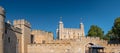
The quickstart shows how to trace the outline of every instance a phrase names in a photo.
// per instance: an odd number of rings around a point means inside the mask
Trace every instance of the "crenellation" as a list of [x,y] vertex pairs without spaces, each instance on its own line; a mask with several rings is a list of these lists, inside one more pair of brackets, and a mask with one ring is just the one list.
[[99,37],[81,37],[82,39],[91,40],[96,40],[101,41]]
[[107,44],[107,46],[112,47],[119,47],[120,45],[120,44]]
[[69,32],[69,30],[74,31],[81,31],[81,29],[77,28],[64,28],[64,30],[68,30]]
[[46,34],[44,35],[50,34],[54,34],[52,33],[40,30],[32,30],[32,34]]
[[57,44],[55,43],[51,43],[43,44],[39,43],[41,44],[28,44],[28,46],[70,46],[70,44],[62,43]]
[[23,19],[18,19],[20,20],[14,20],[14,22],[13,22],[15,27],[20,27],[20,25],[23,25],[29,28],[31,28],[31,26],[29,22]]

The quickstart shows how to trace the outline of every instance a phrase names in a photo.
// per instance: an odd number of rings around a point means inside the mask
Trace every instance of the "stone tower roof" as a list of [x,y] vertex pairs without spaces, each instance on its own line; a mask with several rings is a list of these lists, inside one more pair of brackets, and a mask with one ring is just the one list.
[[3,15],[5,14],[5,11],[3,7],[1,5],[0,8],[0,14]]

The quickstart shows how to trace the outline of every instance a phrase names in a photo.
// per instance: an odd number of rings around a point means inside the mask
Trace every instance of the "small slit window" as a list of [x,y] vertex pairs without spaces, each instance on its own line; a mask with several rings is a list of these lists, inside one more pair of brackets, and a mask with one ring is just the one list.
[[44,41],[43,39],[42,44],[45,44],[45,40]]
[[7,29],[5,29],[5,33],[7,34]]
[[8,43],[10,43],[10,37],[8,37]]

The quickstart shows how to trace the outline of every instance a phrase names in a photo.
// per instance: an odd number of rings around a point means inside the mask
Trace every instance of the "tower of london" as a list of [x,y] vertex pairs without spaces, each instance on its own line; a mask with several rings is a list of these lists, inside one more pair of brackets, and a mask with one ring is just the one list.
[[78,39],[82,36],[84,36],[84,26],[82,22],[80,24],[80,28],[64,28],[64,24],[61,19],[59,22],[59,29],[56,30],[58,31],[56,31],[59,39]]
[[120,53],[120,44],[109,44],[108,41],[101,39],[98,37],[86,37],[84,31],[84,24],[81,22],[79,26],[81,27],[77,28],[64,28],[64,24],[62,20],[59,21],[59,26],[56,30],[56,31],[58,38],[56,39],[53,38],[53,34],[52,32],[48,32],[40,30],[32,30],[31,23],[26,20],[22,19],[14,20],[12,24],[10,21],[5,22],[6,17],[6,13],[4,8],[2,7],[0,7],[0,53]]

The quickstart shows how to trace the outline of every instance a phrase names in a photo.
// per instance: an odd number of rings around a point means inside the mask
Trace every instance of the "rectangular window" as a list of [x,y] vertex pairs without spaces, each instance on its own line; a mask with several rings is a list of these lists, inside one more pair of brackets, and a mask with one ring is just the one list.
[[7,29],[5,29],[5,33],[7,34]]
[[45,40],[42,40],[42,44],[45,44]]
[[34,35],[31,35],[31,43],[34,43]]
[[8,43],[10,43],[10,37],[8,37]]

